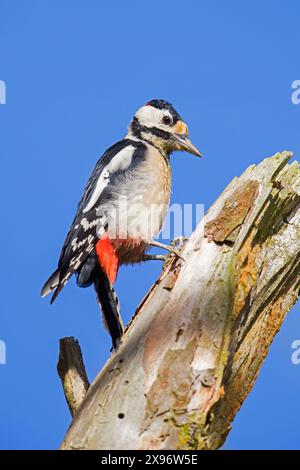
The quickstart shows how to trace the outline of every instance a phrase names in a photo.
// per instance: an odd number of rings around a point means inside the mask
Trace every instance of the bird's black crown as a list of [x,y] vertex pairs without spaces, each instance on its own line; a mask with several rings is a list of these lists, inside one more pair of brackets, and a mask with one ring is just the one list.
[[158,109],[164,110],[164,109],[169,111],[173,118],[173,123],[175,124],[178,120],[182,120],[182,118],[178,112],[175,109],[172,104],[162,99],[154,99],[146,103],[148,106],[152,106]]

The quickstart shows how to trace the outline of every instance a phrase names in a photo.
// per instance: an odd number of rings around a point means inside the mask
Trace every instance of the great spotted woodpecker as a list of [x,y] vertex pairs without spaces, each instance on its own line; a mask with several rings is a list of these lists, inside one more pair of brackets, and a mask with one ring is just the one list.
[[138,110],[129,126],[128,132],[124,139],[118,142],[108,149],[98,161],[85,189],[61,252],[57,268],[42,288],[41,296],[45,296],[54,291],[51,302],[53,302],[72,275],[76,273],[77,283],[80,287],[94,285],[107,327],[112,338],[113,348],[117,348],[123,332],[123,327],[116,296],[113,287],[120,265],[139,262],[149,259],[161,259],[161,256],[152,256],[145,254],[150,245],[162,247],[178,255],[175,249],[157,242],[152,239],[161,229],[163,221],[169,206],[171,181],[170,154],[177,150],[183,150],[198,156],[202,156],[188,138],[188,129],[181,117],[171,104],[163,100],[152,100]]

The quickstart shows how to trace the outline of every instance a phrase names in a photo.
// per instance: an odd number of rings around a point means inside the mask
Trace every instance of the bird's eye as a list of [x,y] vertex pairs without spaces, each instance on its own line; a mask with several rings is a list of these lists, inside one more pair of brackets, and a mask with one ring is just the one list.
[[163,124],[167,125],[171,125],[172,124],[172,120],[170,116],[166,115],[164,116],[163,116],[162,120]]

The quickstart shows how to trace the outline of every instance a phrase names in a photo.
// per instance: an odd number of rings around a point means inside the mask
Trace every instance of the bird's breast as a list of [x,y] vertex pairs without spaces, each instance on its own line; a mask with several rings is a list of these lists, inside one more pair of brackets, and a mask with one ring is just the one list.
[[160,232],[164,219],[169,207],[171,184],[171,171],[169,163],[161,154],[157,149],[149,145],[145,159],[139,167],[135,170],[127,181],[125,187],[121,191],[122,195],[122,199],[118,205],[117,225],[119,235],[114,239],[113,243],[117,254],[120,260],[120,264],[136,262],[140,260],[148,246],[147,242]]

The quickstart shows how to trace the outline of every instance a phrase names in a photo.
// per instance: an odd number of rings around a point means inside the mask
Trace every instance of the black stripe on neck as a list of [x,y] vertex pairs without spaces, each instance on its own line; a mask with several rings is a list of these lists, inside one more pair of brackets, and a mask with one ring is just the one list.
[[164,158],[165,160],[169,161],[169,154],[162,151],[155,143],[150,140],[146,139],[142,133],[151,134],[162,139],[167,141],[172,139],[172,134],[166,131],[161,130],[155,127],[149,128],[141,125],[135,116],[130,127],[131,133],[132,131],[133,136],[147,143],[157,149]]
[[150,133],[162,139],[167,141],[172,140],[172,135],[170,132],[160,129],[156,127],[148,127],[141,125],[136,117],[135,116],[131,124],[130,128],[134,136],[141,139],[143,138],[141,133],[143,132],[146,133]]

